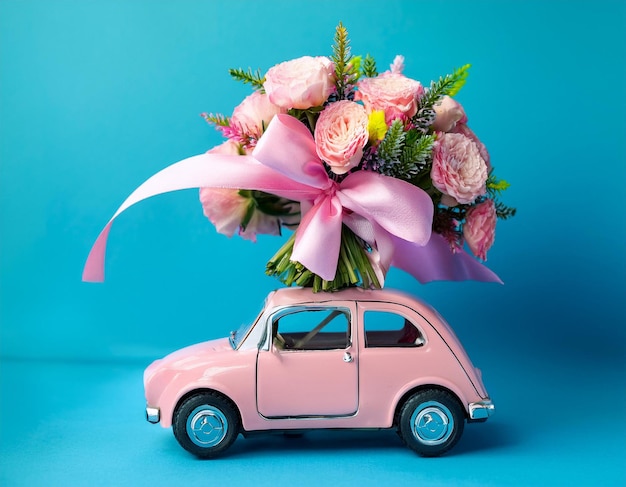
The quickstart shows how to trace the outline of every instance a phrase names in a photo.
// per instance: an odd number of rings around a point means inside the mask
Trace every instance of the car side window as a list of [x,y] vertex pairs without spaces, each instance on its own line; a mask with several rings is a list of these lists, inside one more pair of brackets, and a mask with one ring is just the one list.
[[350,315],[348,310],[337,308],[324,308],[322,309],[299,309],[281,315],[273,320],[272,335],[274,346],[280,350],[321,350],[344,349],[350,345]]
[[405,317],[395,313],[386,311],[377,311],[367,310],[364,314],[364,327],[366,347],[370,348],[381,347],[418,347],[423,345],[425,341],[424,337],[418,327]]

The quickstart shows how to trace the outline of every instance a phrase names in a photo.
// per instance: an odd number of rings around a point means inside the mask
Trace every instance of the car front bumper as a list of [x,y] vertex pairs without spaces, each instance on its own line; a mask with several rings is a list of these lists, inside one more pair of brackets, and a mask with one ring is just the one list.
[[495,414],[495,407],[493,403],[490,399],[486,399],[481,401],[470,403],[468,407],[469,415],[469,419],[472,421],[483,421]]
[[148,422],[155,424],[160,422],[160,409],[154,407],[146,406],[146,418]]

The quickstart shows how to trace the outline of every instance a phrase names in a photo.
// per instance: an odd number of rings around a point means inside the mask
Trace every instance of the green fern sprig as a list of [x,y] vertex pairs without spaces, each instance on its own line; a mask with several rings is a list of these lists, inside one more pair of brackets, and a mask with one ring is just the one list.
[[467,64],[459,68],[454,70],[451,76],[451,83],[444,94],[450,96],[455,96],[461,89],[465,85],[467,78],[469,74],[469,69],[471,66],[471,64]]
[[416,184],[424,171],[429,172],[429,168],[431,162],[432,146],[435,140],[435,135],[422,136],[415,132],[404,132],[405,137],[398,158],[395,160],[381,162],[382,173],[392,177]]
[[452,96],[456,95],[458,93],[465,83],[469,72],[470,64],[466,64],[460,68],[454,70],[453,73],[439,78],[439,80],[431,82],[430,88],[426,90],[425,94],[422,97],[419,104],[421,109],[430,108],[445,95]]
[[346,86],[349,78],[353,76],[350,63],[352,57],[351,54],[347,29],[340,22],[336,28],[334,39],[332,60],[335,66],[336,84],[339,99],[345,99],[346,93]]
[[404,131],[404,126],[402,121],[397,119],[392,122],[384,138],[381,142],[378,148],[377,154],[379,161],[379,172],[386,175],[392,175],[394,165],[399,163],[404,145],[406,134]]
[[230,127],[230,118],[221,114],[205,113],[200,114],[208,123],[212,123],[217,127]]
[[516,208],[509,207],[501,202],[499,201],[494,201],[495,205],[496,212],[496,216],[501,219],[505,220],[512,217],[516,215]]
[[416,132],[411,132],[411,138],[416,140],[409,140],[408,136],[400,158],[400,166],[404,168],[403,173],[398,173],[395,177],[409,181],[413,180],[423,170],[429,166],[433,145],[436,139],[435,135],[427,135],[415,137]]
[[361,67],[361,75],[365,77],[375,77],[378,75],[378,71],[377,71],[375,59],[368,53],[362,62]]
[[231,68],[229,71],[230,76],[236,80],[244,83],[245,84],[250,84],[254,89],[259,91],[263,91],[263,85],[265,81],[265,77],[261,75],[260,69],[257,69],[254,73],[250,67],[246,72],[240,68],[235,69]]

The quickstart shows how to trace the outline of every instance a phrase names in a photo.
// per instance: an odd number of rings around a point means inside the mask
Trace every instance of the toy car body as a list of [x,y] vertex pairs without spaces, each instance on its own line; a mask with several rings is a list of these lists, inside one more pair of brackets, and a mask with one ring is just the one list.
[[334,293],[313,293],[310,289],[286,288],[270,293],[257,320],[225,338],[202,343],[179,350],[151,364],[144,373],[147,421],[173,427],[175,436],[183,448],[200,457],[210,458],[225,451],[241,433],[264,431],[297,431],[326,428],[396,428],[407,446],[424,456],[440,455],[454,446],[462,434],[465,421],[485,421],[495,410],[484,387],[479,370],[475,368],[452,330],[434,309],[417,299],[397,291],[349,289]]

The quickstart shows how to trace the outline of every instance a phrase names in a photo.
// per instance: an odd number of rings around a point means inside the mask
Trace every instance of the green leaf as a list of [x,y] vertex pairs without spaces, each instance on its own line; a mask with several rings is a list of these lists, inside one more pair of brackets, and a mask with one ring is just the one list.
[[350,74],[351,78],[355,81],[360,77],[361,69],[361,65],[363,60],[362,56],[358,55],[360,56],[352,56],[349,67],[350,67]]
[[251,220],[253,216],[256,209],[256,205],[253,199],[250,199],[247,206],[245,214],[240,224],[242,230],[245,231]]

